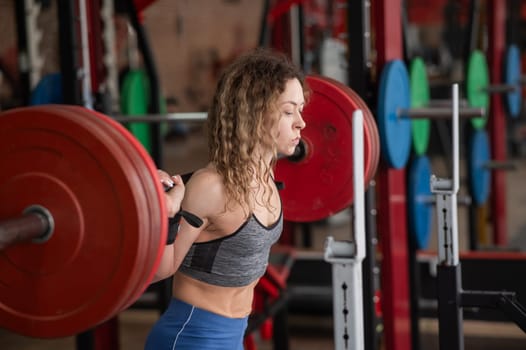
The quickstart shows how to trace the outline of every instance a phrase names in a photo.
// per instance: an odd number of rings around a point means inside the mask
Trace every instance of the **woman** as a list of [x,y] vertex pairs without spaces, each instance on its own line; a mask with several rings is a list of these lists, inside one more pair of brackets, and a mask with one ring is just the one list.
[[[147,339],[146,349],[223,349],[234,350],[243,348],[243,338],[252,305],[254,288],[266,269],[271,245],[277,241],[282,231],[282,208],[277,187],[273,180],[273,168],[279,154],[291,156],[300,139],[300,132],[306,126],[301,114],[305,104],[304,78],[298,69],[282,55],[267,50],[257,49],[239,58],[226,69],[220,78],[208,116],[209,164],[194,173],[186,185],[181,208],[203,220],[202,226],[195,227],[182,219],[175,243],[167,246],[155,279],[160,280],[173,275],[173,299],[169,307],[153,328]],[[176,201],[168,206],[177,212]]]

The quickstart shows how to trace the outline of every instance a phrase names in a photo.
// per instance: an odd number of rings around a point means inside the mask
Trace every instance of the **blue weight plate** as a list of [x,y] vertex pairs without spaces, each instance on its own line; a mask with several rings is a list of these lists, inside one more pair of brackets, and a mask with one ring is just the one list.
[[427,156],[422,155],[415,158],[411,163],[408,175],[408,217],[410,233],[414,240],[417,249],[428,249],[429,241],[432,230],[433,206],[431,199],[433,198],[430,187],[430,183],[431,169],[430,162]]
[[393,60],[386,64],[382,72],[380,81],[377,116],[377,120],[380,138],[382,154],[390,166],[398,169],[405,166],[409,158],[411,147],[411,122],[409,118],[397,116],[397,109],[408,109],[410,105],[409,75],[404,63],[399,60]]
[[491,172],[485,165],[490,159],[490,149],[488,136],[486,131],[482,129],[474,130],[470,139],[469,150],[468,169],[469,189],[473,202],[479,205],[485,203],[489,197],[491,176]]
[[59,73],[54,73],[43,76],[42,78],[37,84],[31,93],[30,102],[31,106],[32,105],[55,104],[59,104],[63,103],[62,85],[61,74]]
[[517,90],[506,93],[506,102],[508,114],[513,118],[517,118],[520,114],[522,102],[521,86],[520,81],[522,73],[521,72],[521,60],[519,48],[515,45],[512,45],[508,47],[506,54],[504,71],[505,79],[505,83],[508,84],[517,86]]

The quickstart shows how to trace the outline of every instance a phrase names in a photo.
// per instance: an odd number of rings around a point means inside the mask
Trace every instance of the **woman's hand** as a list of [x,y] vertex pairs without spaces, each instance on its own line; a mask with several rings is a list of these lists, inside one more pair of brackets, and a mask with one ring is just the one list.
[[181,176],[177,175],[171,176],[164,171],[159,169],[158,172],[160,180],[163,185],[165,189],[165,196],[167,209],[167,213],[169,217],[173,217],[180,209],[181,205],[185,192],[185,187]]

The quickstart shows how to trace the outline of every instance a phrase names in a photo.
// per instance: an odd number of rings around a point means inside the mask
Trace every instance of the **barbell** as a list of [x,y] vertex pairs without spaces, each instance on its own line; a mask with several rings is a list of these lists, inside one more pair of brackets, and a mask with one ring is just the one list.
[[[0,113],[0,158],[3,170],[0,176],[0,326],[23,335],[41,338],[65,337],[84,331],[111,318],[135,302],[151,282],[166,242],[167,220],[163,189],[159,181],[155,165],[145,149],[129,131],[109,116],[77,106],[55,105],[42,105],[17,108]],[[352,90],[326,78],[310,76],[307,80],[312,89],[312,101],[303,109],[307,125],[303,132],[303,151],[293,157],[277,160],[276,179],[285,183],[282,197],[284,216],[287,220],[312,221],[344,209],[352,200],[352,182],[348,181],[352,172],[352,110],[364,109],[365,185],[374,177],[379,157],[379,142],[376,127],[367,106]],[[298,188],[301,188],[302,201],[294,201]]]

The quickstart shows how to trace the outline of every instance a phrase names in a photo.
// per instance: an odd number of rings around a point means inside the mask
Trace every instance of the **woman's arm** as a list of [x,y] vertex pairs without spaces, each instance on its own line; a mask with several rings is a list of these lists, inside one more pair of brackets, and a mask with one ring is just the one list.
[[210,223],[210,218],[215,216],[222,207],[224,202],[222,194],[220,177],[206,169],[205,171],[196,172],[186,186],[185,193],[180,208],[199,217],[203,220],[203,224],[199,227],[195,227],[191,225],[182,217],[179,225],[179,229],[174,243],[166,246],[163,253],[159,267],[154,277],[154,282],[167,278],[175,273],[192,245],[197,239],[202,231],[205,230]]

